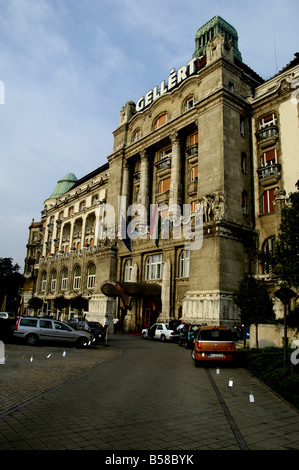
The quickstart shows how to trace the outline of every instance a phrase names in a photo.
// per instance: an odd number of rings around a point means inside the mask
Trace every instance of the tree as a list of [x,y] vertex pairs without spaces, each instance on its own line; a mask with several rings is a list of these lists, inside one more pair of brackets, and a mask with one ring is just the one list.
[[43,304],[43,300],[40,298],[32,296],[28,301],[27,305],[28,307],[28,308],[32,309],[36,312],[42,308]]
[[13,305],[18,305],[20,302],[15,300],[19,298],[19,289],[23,286],[24,280],[23,276],[19,272],[20,267],[17,263],[13,265],[12,258],[0,258],[0,298],[1,306],[6,295],[7,303],[6,301],[7,308],[6,306],[7,311],[13,311]]
[[297,192],[292,193],[290,194],[288,203],[282,211],[282,218],[278,236],[275,244],[273,258],[272,262],[275,275],[285,284],[289,287],[299,288],[299,179],[296,184]]
[[88,302],[81,294],[78,295],[70,300],[71,307],[72,307],[78,310],[80,316],[82,315],[82,311],[83,309],[87,309]]
[[239,307],[241,315],[241,321],[244,326],[249,326],[253,323],[256,327],[256,343],[258,349],[258,324],[263,323],[268,323],[274,321],[275,317],[273,309],[273,305],[268,293],[264,284],[254,278],[251,273],[246,273],[244,277],[241,281],[238,289],[233,294],[233,299],[236,305]]
[[67,299],[62,295],[57,297],[54,300],[54,307],[58,309],[58,310],[62,310],[68,306],[69,302],[69,300]]

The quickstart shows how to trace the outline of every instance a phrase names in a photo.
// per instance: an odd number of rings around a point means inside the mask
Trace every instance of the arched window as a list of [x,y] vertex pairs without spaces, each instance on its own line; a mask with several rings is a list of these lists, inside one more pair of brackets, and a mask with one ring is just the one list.
[[159,117],[155,122],[155,129],[157,129],[162,126],[168,122],[168,117],[167,113],[165,113],[160,116]]
[[135,131],[133,139],[134,142],[140,139],[142,135],[141,132],[141,130],[139,129]]
[[262,261],[263,263],[262,269],[263,267],[263,274],[266,274],[271,275],[272,273],[272,257],[274,246],[275,241],[275,237],[273,236],[272,236],[265,241],[262,248],[263,257]]
[[80,289],[81,279],[81,268],[80,266],[76,266],[74,270],[74,279],[73,288],[76,289]]
[[62,290],[66,290],[67,286],[68,276],[68,269],[66,268],[64,268],[62,272],[62,276],[61,287]]
[[47,275],[45,271],[42,274],[41,290],[44,291],[46,290],[46,285]]
[[129,259],[125,261],[124,268],[124,281],[131,281],[132,277],[132,259]]
[[189,97],[186,101],[185,103],[184,110],[187,111],[193,108],[195,103],[194,97]]
[[94,288],[95,286],[96,268],[95,264],[90,264],[88,270],[87,287],[89,289]]
[[52,271],[51,282],[51,291],[55,291],[56,289],[57,273],[57,271],[55,270]]
[[155,254],[157,255],[152,255],[147,257],[145,267],[145,279],[148,280],[152,280],[161,279],[162,277],[162,254]]
[[190,250],[182,250],[179,257],[179,277],[189,277],[190,265]]

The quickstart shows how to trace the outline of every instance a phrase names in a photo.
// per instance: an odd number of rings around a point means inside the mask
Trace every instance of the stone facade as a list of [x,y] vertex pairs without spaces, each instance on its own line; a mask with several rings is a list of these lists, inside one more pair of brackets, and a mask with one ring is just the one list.
[[[232,300],[232,294],[251,262],[251,250],[276,235],[279,227],[279,202],[267,216],[260,216],[264,188],[275,188],[277,201],[288,191],[292,191],[297,180],[294,168],[298,168],[295,150],[298,146],[298,105],[290,102],[294,73],[298,75],[299,66],[297,62],[266,83],[242,62],[235,30],[218,16],[196,35],[196,50],[192,59],[177,71],[172,68],[168,80],[147,93],[136,104],[130,100],[121,110],[119,126],[114,132],[114,145],[107,164],[72,184],[66,192],[45,201],[42,214],[39,249],[36,261],[38,268],[34,294],[44,299],[44,312],[57,314],[52,304],[55,297],[62,295],[69,299],[80,293],[88,300],[87,318],[102,321],[106,314],[119,317],[125,330],[138,331],[149,323],[181,318],[186,321],[234,326],[239,324],[239,314]],[[268,122],[260,121],[270,113],[275,113],[274,125],[280,129],[278,138],[273,130],[270,150],[279,149],[279,164],[260,166],[269,156],[263,157]],[[154,212],[157,208],[162,219],[162,229],[157,240],[153,235]],[[206,40],[204,55],[196,56],[203,36]],[[65,311],[67,317],[74,313]]]

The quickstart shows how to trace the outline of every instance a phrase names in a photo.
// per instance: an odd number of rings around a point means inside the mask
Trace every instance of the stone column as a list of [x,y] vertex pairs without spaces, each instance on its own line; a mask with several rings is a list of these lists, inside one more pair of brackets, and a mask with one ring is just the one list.
[[140,185],[140,203],[144,205],[147,209],[148,208],[149,200],[149,158],[147,153],[146,150],[143,150],[140,155],[141,155],[141,164]]
[[162,305],[162,309],[160,317],[161,321],[169,321],[170,317],[174,315],[171,315],[171,262],[168,258],[168,260],[165,260],[163,267],[162,287],[161,294]]
[[[148,225],[149,221],[149,212],[150,214],[149,205],[150,201],[149,200],[150,188],[149,165],[149,157],[145,149],[140,153],[141,159],[140,182],[140,199],[139,203],[145,208],[146,217],[145,215],[146,220],[142,220],[142,224]],[[144,227],[142,231],[144,234]]]
[[130,194],[130,173],[128,161],[125,158],[123,165],[123,174],[122,191],[122,195],[127,197],[127,205],[128,203],[128,202]]
[[181,205],[182,201],[182,175],[181,152],[181,145],[179,137],[177,131],[170,136],[172,144],[172,157],[171,174],[170,193],[169,206],[176,204]]

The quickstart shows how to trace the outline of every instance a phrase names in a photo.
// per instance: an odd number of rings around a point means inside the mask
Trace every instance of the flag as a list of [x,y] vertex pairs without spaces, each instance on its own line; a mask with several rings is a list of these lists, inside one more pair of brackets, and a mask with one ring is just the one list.
[[150,235],[151,239],[155,239],[155,243],[158,248],[162,221],[161,216],[158,205],[154,204],[151,211],[151,216]]
[[130,238],[128,235],[127,231],[127,227],[126,222],[123,216],[122,215],[121,226],[121,237],[126,247],[129,251],[132,251],[131,247],[131,243]]

